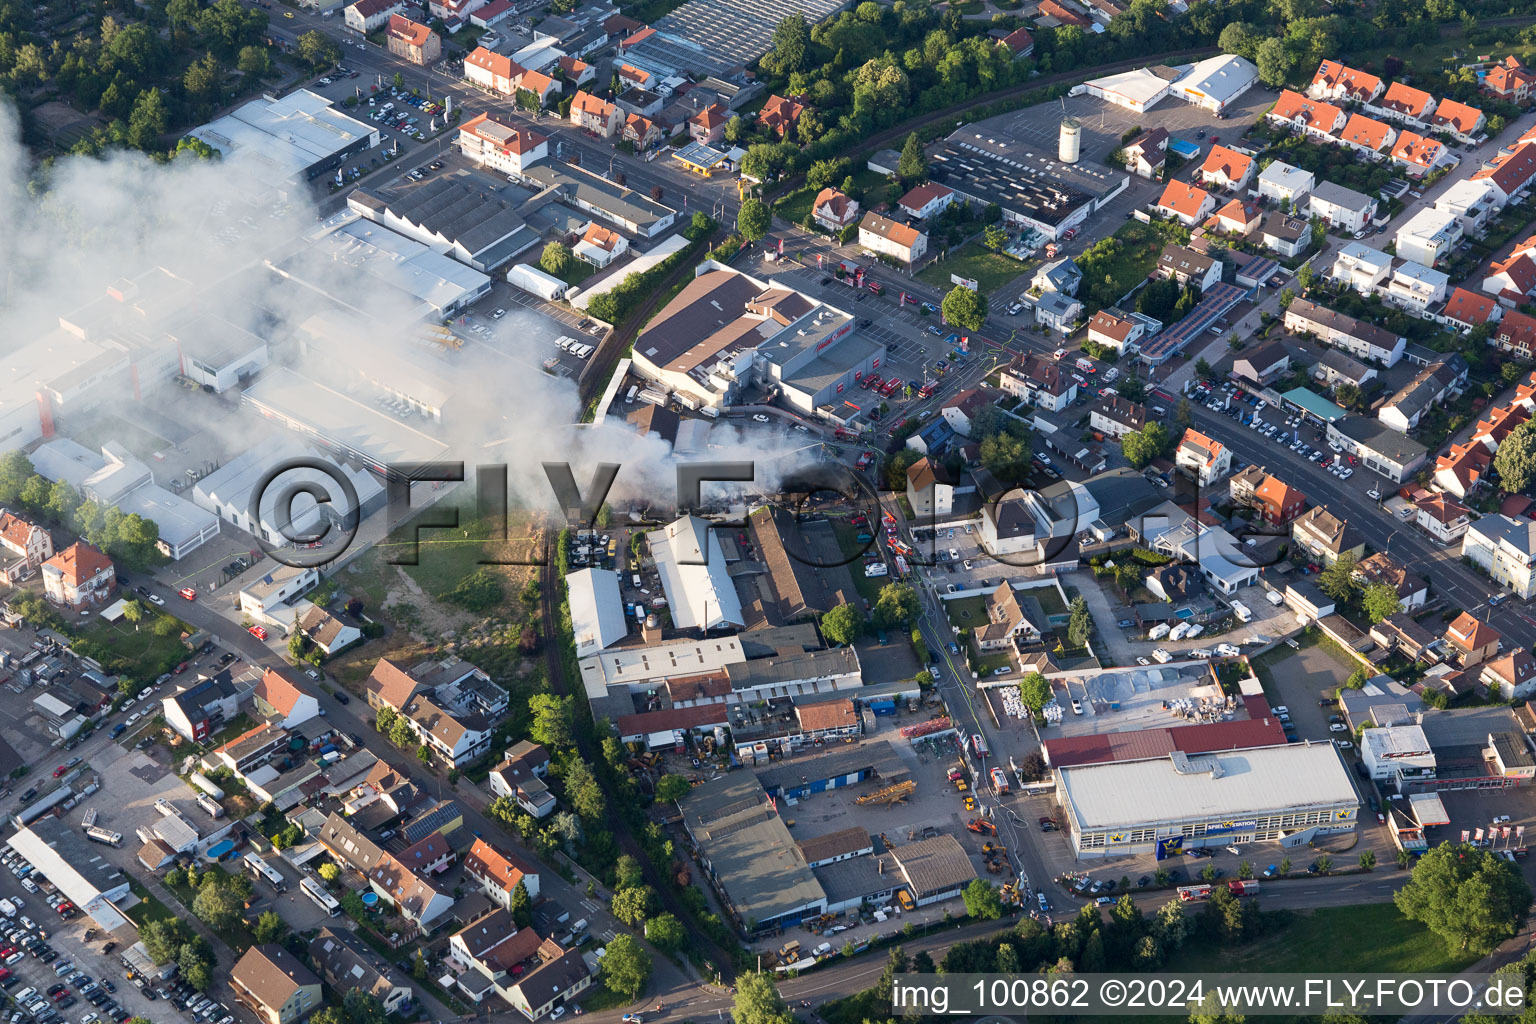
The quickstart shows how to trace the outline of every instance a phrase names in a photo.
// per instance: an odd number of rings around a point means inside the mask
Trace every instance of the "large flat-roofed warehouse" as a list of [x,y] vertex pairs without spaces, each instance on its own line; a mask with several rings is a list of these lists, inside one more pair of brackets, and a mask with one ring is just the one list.
[[742,931],[759,932],[790,926],[825,912],[827,897],[790,832],[755,775],[738,770],[694,787],[679,803],[684,827],[728,914]]
[[652,29],[644,29],[623,41],[625,60],[652,71],[663,71],[663,78],[676,70],[725,77],[762,56],[771,48],[773,30],[784,18],[800,12],[808,25],[814,25],[848,4],[846,0],[692,0],[659,19]]
[[378,130],[337,110],[327,98],[303,88],[281,98],[265,96],[242,105],[230,113],[187,133],[218,150],[230,161],[238,160],[244,171],[269,183],[305,181],[341,166],[346,160],[380,144]]
[[10,837],[9,845],[41,875],[57,886],[63,895],[88,915],[104,930],[109,932],[124,926],[128,922],[112,902],[128,896],[131,878],[102,854],[101,848],[86,838],[83,832],[70,826],[64,819],[46,815]]
[[635,342],[632,362],[636,373],[715,408],[735,402],[746,386],[779,387],[788,405],[804,413],[835,413],[840,394],[853,392],[856,376],[872,371],[885,352],[885,345],[857,334],[852,315],[779,284],[762,281],[709,259],[696,268],[696,277],[660,311]]
[[433,179],[397,194],[390,190],[355,189],[348,198],[348,206],[362,216],[425,243],[482,272],[492,272],[540,241],[540,233],[528,225],[510,201],[492,195],[490,190],[462,176]]
[[951,134],[929,160],[932,179],[978,202],[998,204],[1007,222],[1027,226],[1051,240],[1059,239],[1068,229],[1076,226],[1127,188],[1130,174],[1085,163],[1070,165],[1056,160],[1056,150],[1044,151],[1037,144],[979,130],[977,125],[968,125]]
[[1286,847],[1303,844],[1319,836],[1355,830],[1360,800],[1333,743],[1304,743],[1195,755],[1175,751],[1165,758],[1112,762],[1057,770],[1058,799],[1069,818],[1069,830],[1075,852],[1080,859],[1152,853],[1161,858],[1188,848],[1275,841]]
[[553,189],[561,201],[618,226],[635,235],[645,238],[655,238],[672,226],[678,216],[676,211],[609,179],[579,167],[563,163],[540,163],[523,169],[519,176],[522,181],[540,190]]

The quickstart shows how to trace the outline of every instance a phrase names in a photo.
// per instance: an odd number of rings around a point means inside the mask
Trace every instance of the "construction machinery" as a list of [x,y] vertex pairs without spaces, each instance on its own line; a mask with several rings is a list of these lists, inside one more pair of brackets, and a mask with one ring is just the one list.
[[890,805],[903,801],[916,790],[916,783],[909,779],[894,784],[860,796],[856,800],[857,805],[883,804]]
[[967,829],[975,833],[996,836],[997,832],[996,826],[991,822],[980,818],[976,818],[968,821],[966,825]]

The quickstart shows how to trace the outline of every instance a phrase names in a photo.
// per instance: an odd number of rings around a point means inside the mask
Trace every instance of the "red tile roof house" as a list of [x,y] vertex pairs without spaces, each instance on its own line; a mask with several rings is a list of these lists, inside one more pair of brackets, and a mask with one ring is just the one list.
[[19,564],[27,570],[17,575],[18,579],[24,578],[55,553],[51,536],[47,530],[9,511],[0,510],[0,548],[20,560]]
[[1034,41],[1031,35],[1026,29],[1020,28],[998,40],[999,45],[1007,46],[1012,56],[1016,59],[1028,56],[1034,51]]
[[759,113],[758,122],[781,137],[785,136],[795,125],[806,108],[803,104],[782,96],[772,95]]
[[1449,545],[1465,535],[1470,526],[1470,509],[1444,494],[1438,494],[1418,502],[1417,524],[1428,532],[1443,544]]
[[1245,187],[1253,175],[1254,165],[1253,159],[1220,145],[1213,145],[1205,161],[1198,171],[1201,180],[1206,184],[1230,190],[1237,190]]
[[857,220],[860,208],[858,201],[847,196],[839,190],[830,187],[820,190],[813,203],[812,214],[816,223],[827,230],[834,232],[839,232]]
[[955,192],[942,185],[930,182],[917,186],[901,197],[898,203],[899,208],[909,216],[919,219],[927,219],[940,213],[954,202]]
[[1392,159],[1400,164],[1411,177],[1421,177],[1448,162],[1451,157],[1443,145],[1436,140],[1425,138],[1412,131],[1403,131],[1392,149]]
[[1517,58],[1511,56],[1489,71],[1483,80],[1482,86],[1485,90],[1505,99],[1520,102],[1527,100],[1536,84],[1536,76],[1523,66]]
[[1381,159],[1389,155],[1399,132],[1388,123],[1353,113],[1338,134],[1338,143],[1376,159]]
[[1536,179],[1536,143],[1522,138],[1512,148],[1502,151],[1485,166],[1472,175],[1472,180],[1490,180],[1509,203],[1526,193]]
[[1457,286],[1451,294],[1441,315],[1449,325],[1462,330],[1468,330],[1474,326],[1496,320],[1502,315],[1503,307],[1488,297]]
[[464,58],[463,79],[479,87],[504,96],[514,95],[519,80],[526,70],[509,58],[483,47],[478,47]]
[[1191,228],[1210,214],[1214,208],[1214,200],[1205,190],[1185,182],[1173,181],[1167,184],[1155,208],[1160,215],[1174,219]]
[[724,131],[729,119],[729,111],[717,102],[703,109],[688,119],[688,128],[690,136],[694,141],[709,145],[719,142],[723,137]]
[[1494,345],[1501,350],[1514,353],[1521,358],[1528,360],[1536,356],[1536,318],[1515,310],[1510,310],[1500,320],[1491,340]]
[[1465,143],[1472,143],[1480,136],[1487,122],[1486,114],[1476,108],[1445,98],[1439,103],[1430,119],[1430,126],[1435,130],[1447,133]]
[[110,558],[93,546],[82,541],[74,544],[45,561],[42,566],[42,573],[45,595],[49,601],[73,610],[79,610],[103,603],[111,597],[116,588],[116,573]]
[[510,901],[518,883],[522,882],[531,897],[537,898],[540,888],[538,870],[514,855],[501,850],[482,839],[477,838],[462,861],[463,872],[477,884],[490,900],[505,909],[510,909]]
[[1298,489],[1289,485],[1269,474],[1254,491],[1252,504],[1264,521],[1273,525],[1288,525],[1305,510],[1306,496]]
[[1215,212],[1205,223],[1206,229],[1232,235],[1247,236],[1257,230],[1263,215],[1263,208],[1256,203],[1234,198]]
[[1272,108],[1265,114],[1266,118],[1282,124],[1288,124],[1322,140],[1333,141],[1332,134],[1343,127],[1346,121],[1344,110],[1325,102],[1309,100],[1304,96],[1291,90],[1284,90]]
[[1429,93],[1394,81],[1389,86],[1383,96],[1374,104],[1366,104],[1367,108],[1380,116],[1410,124],[1416,127],[1425,128],[1429,127],[1429,120],[1435,109],[1436,101]]
[[1488,468],[1491,464],[1492,454],[1483,444],[1473,441],[1451,446],[1448,452],[1437,459],[1432,483],[1447,493],[1463,499],[1475,490],[1483,481]]
[[1447,628],[1444,635],[1456,663],[1465,668],[1480,664],[1495,655],[1501,636],[1494,628],[1463,611]]
[[[1484,293],[1494,296],[1501,306],[1511,309],[1526,302],[1536,291],[1536,254],[1519,246],[1504,260],[1493,262],[1489,268],[1490,273],[1483,278],[1480,288]],[[1530,239],[1520,245],[1529,244]]]
[[392,54],[418,65],[428,65],[436,62],[441,57],[441,38],[430,28],[397,14],[390,16],[386,33],[387,50]]
[[1351,68],[1333,60],[1322,60],[1307,91],[1307,95],[1315,99],[1351,101],[1359,103],[1367,103],[1379,97],[1386,88],[1380,77]]

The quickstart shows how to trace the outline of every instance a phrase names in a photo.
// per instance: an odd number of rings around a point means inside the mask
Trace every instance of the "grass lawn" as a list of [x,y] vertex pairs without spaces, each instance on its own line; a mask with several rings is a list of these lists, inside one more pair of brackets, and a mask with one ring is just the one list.
[[[459,508],[460,527],[456,529],[425,529],[419,534],[417,564],[401,566],[423,590],[435,598],[440,598],[453,590],[462,579],[482,568],[501,569],[517,569],[534,562],[542,553],[535,550],[519,521],[521,514],[513,510],[507,525],[508,541],[491,540],[491,521],[477,518],[473,508]],[[411,541],[403,536],[398,542],[387,542],[392,546],[408,549]],[[516,600],[514,591],[505,594],[506,598]],[[344,577],[344,585],[351,586],[351,579]],[[377,603],[381,603],[384,595],[380,591]],[[495,563],[513,563],[503,567]]]
[[1100,240],[1076,260],[1083,269],[1083,289],[1079,296],[1090,313],[1116,302],[1130,289],[1146,278],[1156,266],[1157,258],[1166,244],[1171,241],[1187,241],[1187,235],[1175,222],[1155,221],[1149,225],[1130,219],[1109,238]]
[[177,621],[177,630],[168,636],[158,635],[148,618],[135,625],[124,620],[112,624],[97,618],[88,625],[76,631],[76,636],[88,642],[87,650],[92,657],[98,657],[107,670],[139,682],[151,681],[189,657],[180,640],[179,633],[190,628]]
[[583,260],[573,258],[562,273],[557,276],[571,286],[577,286],[595,273],[597,268]]
[[979,596],[963,598],[945,600],[943,603],[950,622],[955,627],[963,629],[972,629],[987,622],[985,599]]
[[151,921],[178,917],[174,913],[138,882],[132,882],[129,889],[141,901],[124,913],[138,926],[142,927]]
[[1021,596],[1034,598],[1047,616],[1054,616],[1065,615],[1069,613],[1069,608],[1063,601],[1055,587],[1040,587],[1027,589],[1018,592]]
[[588,995],[578,1000],[579,1004],[585,1012],[600,1012],[618,1009],[628,1005],[631,1001],[624,996],[614,992],[599,982],[588,989]]
[[[1234,948],[1218,940],[1188,942],[1165,968],[1167,972],[1202,971],[1283,973],[1316,970],[1319,950],[1327,950],[1328,971],[1405,974],[1454,973],[1477,961],[1479,957],[1449,950],[1444,940],[1419,923],[1405,919],[1391,902],[1356,906],[1329,907],[1308,911],[1283,912],[1285,923],[1254,941]],[[1339,936],[1352,936],[1349,942],[1339,942]]]
[[952,286],[951,274],[977,281],[980,294],[987,295],[1023,274],[1028,265],[1002,253],[993,253],[977,242],[969,242],[943,259],[932,264],[917,275],[918,279],[946,291]]
[[787,194],[773,203],[773,214],[796,225],[802,224],[810,214],[812,205],[819,190],[806,187]]

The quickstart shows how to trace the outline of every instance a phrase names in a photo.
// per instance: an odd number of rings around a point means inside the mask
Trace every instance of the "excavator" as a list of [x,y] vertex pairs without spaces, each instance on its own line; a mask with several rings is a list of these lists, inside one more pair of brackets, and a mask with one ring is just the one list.
[[967,821],[966,828],[971,831],[978,834],[985,834],[994,836],[998,833],[996,827],[992,822],[978,818]]

